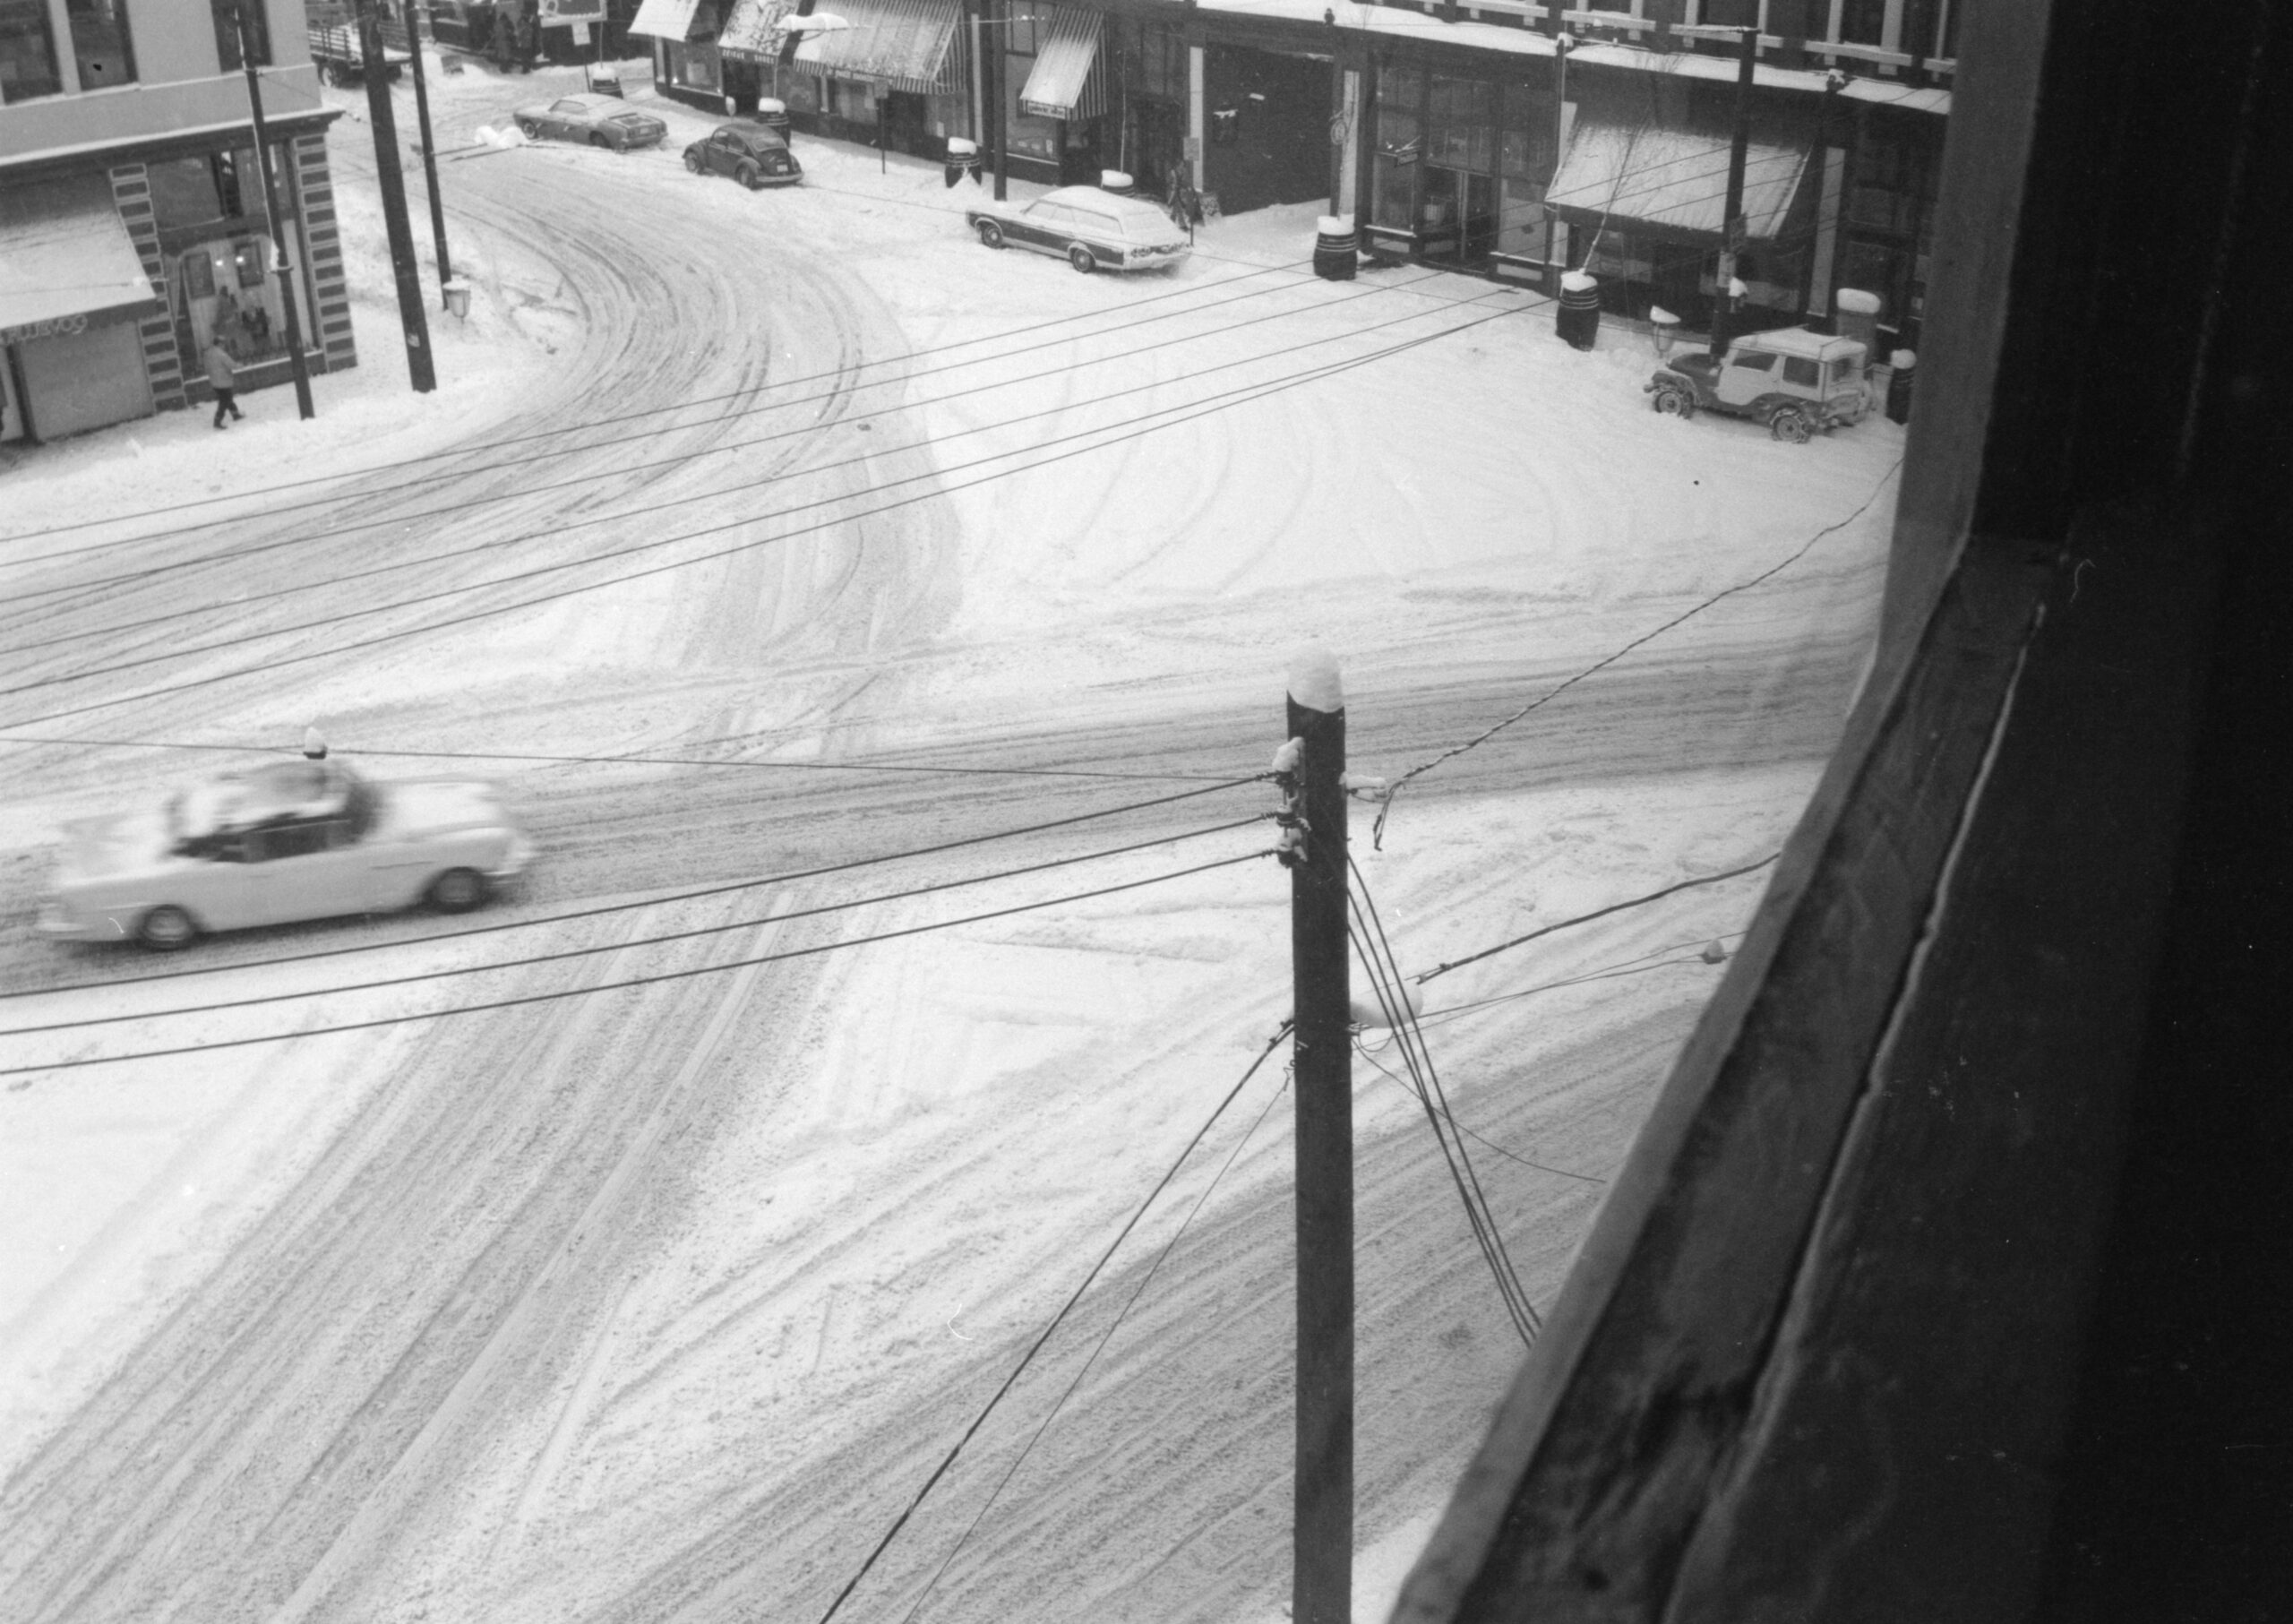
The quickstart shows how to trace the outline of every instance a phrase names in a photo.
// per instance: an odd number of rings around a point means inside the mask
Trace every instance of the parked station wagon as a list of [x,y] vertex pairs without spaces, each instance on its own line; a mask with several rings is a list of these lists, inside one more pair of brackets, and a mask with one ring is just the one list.
[[321,759],[277,762],[211,778],[147,809],[69,824],[36,929],[58,941],[134,941],[159,951],[182,948],[201,933],[429,905],[446,912],[467,911],[530,864],[536,848],[503,808],[494,785],[451,778],[374,784],[337,762]]
[[1644,388],[1656,411],[1687,418],[1704,408],[1766,423],[1775,439],[1803,444],[1816,433],[1860,421],[1871,404],[1865,379],[1867,348],[1860,340],[1821,334],[1801,328],[1748,334],[1731,342],[1723,364],[1705,351],[1671,357]]
[[984,246],[1000,249],[1008,244],[1065,257],[1077,271],[1172,269],[1191,252],[1188,236],[1156,202],[1084,185],[1055,189],[1029,202],[985,202],[966,211],[966,219]]

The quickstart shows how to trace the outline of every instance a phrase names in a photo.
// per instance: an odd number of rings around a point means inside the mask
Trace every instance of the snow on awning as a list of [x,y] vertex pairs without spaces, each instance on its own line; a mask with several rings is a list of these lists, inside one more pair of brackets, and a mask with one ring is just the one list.
[[1037,47],[1034,67],[1020,93],[1020,111],[1031,116],[1060,119],[1093,116],[1104,110],[1104,95],[1094,70],[1100,49],[1101,14],[1075,8],[1037,5]]
[[704,0],[643,0],[627,30],[629,34],[646,35],[680,43],[692,38],[703,10],[709,12],[709,20],[713,22],[713,7],[704,7]]
[[848,80],[880,82],[893,90],[920,93],[954,93],[966,88],[960,55],[951,50],[960,19],[957,0],[826,0],[814,15],[834,14],[849,26],[805,34],[793,60],[815,73]]
[[100,174],[13,185],[0,191],[0,343],[13,343],[84,329],[91,320],[116,320],[149,314],[159,307],[151,279],[114,203],[108,179]]
[[781,23],[794,8],[794,0],[736,0],[717,39],[721,56],[730,59],[768,62],[777,54],[784,35]]
[[[1545,199],[1557,211],[1591,223],[1603,218],[1717,237],[1722,235],[1731,137],[1723,130],[1579,122]],[[1808,159],[1806,149],[1752,141],[1748,145],[1742,196],[1748,237],[1775,237],[1793,200]]]

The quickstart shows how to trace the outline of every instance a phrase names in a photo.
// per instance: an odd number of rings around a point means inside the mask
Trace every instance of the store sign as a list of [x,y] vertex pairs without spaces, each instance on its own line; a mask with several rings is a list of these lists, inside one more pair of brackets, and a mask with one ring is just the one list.
[[11,345],[50,337],[79,335],[88,330],[90,319],[83,312],[49,318],[7,328],[0,328],[0,345]]
[[606,18],[605,0],[538,0],[537,21],[542,28],[580,24],[603,23]]

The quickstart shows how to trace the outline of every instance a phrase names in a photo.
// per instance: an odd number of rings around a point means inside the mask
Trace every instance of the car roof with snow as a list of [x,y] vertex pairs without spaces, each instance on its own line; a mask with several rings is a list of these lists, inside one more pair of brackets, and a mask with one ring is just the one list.
[[256,827],[279,819],[327,816],[341,811],[348,803],[352,780],[347,770],[329,762],[295,760],[220,775],[192,788],[180,803],[180,835],[193,838]]
[[1160,205],[1146,198],[1107,192],[1096,186],[1080,185],[1058,188],[1046,193],[1039,202],[1067,204],[1113,218],[1128,227],[1154,227],[1166,230],[1174,229],[1171,218]]
[[1773,330],[1742,335],[1734,341],[1736,348],[1756,349],[1816,359],[1826,359],[1866,348],[1860,340],[1840,336],[1822,334],[1805,328]]

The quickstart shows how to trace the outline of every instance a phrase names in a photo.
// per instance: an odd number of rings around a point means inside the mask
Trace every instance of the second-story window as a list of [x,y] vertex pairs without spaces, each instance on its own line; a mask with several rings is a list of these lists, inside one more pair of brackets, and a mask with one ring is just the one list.
[[63,87],[45,0],[0,0],[0,103],[13,103],[61,93]]
[[1883,45],[1887,6],[1885,0],[1840,0],[1835,12],[1838,41],[1875,47]]
[[243,3],[247,36],[251,43],[253,64],[259,67],[273,64],[267,15],[261,0],[210,0],[215,25],[219,62],[224,71],[240,71],[248,62],[241,48],[240,20]]
[[134,82],[136,75],[125,0],[65,0],[81,90],[92,90]]

